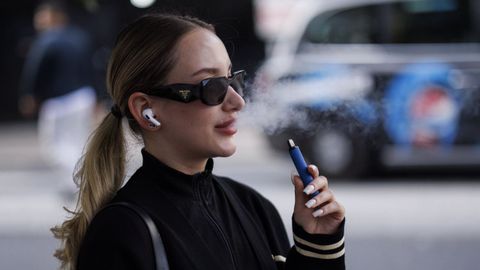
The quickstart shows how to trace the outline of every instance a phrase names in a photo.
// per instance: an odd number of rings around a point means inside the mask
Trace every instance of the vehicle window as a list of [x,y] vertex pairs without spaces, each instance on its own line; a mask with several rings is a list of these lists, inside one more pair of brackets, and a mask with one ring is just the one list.
[[480,42],[480,36],[478,22],[473,19],[474,11],[470,7],[470,2],[475,0],[424,0],[422,1],[412,1],[371,5],[348,9],[334,11],[318,15],[308,25],[304,34],[303,40],[309,43],[371,43],[375,44],[398,43],[442,43],[465,42]]

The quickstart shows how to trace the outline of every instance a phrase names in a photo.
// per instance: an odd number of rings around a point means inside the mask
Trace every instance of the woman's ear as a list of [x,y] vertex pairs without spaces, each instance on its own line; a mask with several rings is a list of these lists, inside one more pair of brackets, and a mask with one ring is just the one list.
[[[155,125],[144,116],[143,111],[153,106],[151,99],[148,95],[140,92],[135,92],[130,95],[128,102],[128,107],[132,116],[142,129],[149,130],[156,129],[161,125]],[[152,113],[155,115],[155,112]]]

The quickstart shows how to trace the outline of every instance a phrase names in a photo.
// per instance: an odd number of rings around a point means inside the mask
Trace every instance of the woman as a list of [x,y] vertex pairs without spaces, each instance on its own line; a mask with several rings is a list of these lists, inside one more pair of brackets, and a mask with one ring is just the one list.
[[[344,269],[343,225],[344,209],[335,199],[324,177],[320,177],[315,165],[308,168],[314,179],[313,183],[305,188],[298,176],[293,177],[296,198],[293,219],[295,246],[291,248],[280,217],[272,204],[253,190],[230,179],[212,175],[213,157],[228,157],[237,149],[232,136],[237,132],[236,123],[238,113],[245,105],[242,95],[243,72],[232,72],[230,60],[224,45],[216,35],[212,26],[194,18],[168,15],[146,15],[130,25],[120,33],[109,64],[107,79],[109,91],[115,104],[92,136],[76,177],[80,188],[78,207],[72,218],[53,230],[57,238],[63,239],[63,245],[56,254],[66,268],[81,269],[155,269],[150,235],[142,220],[126,207],[110,207],[100,211],[108,202],[130,202],[144,209],[152,218],[162,237],[171,269]],[[125,148],[121,125],[123,117],[127,119],[131,128],[144,139],[143,164],[122,188],[125,164]],[[320,195],[311,200],[307,195],[320,190]]]

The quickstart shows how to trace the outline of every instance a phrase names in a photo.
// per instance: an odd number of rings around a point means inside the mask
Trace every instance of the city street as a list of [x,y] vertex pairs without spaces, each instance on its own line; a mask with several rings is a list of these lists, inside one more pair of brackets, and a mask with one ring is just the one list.
[[[418,269],[426,270],[478,269],[480,242],[480,177],[460,178],[453,177],[438,179],[434,176],[423,177],[419,176],[412,179],[329,179],[330,185],[339,201],[346,207],[347,215],[346,229],[347,269],[391,270]],[[3,124],[0,128],[0,270],[19,269],[55,269],[59,266],[52,255],[57,243],[49,231],[52,226],[59,223],[66,216],[61,206],[74,207],[74,201],[61,191],[65,179],[42,158],[35,136],[35,126],[31,124]],[[215,160],[215,174],[228,176],[255,188],[275,204],[281,215],[288,230],[291,224],[291,211],[293,207],[293,193],[290,176],[294,169],[286,149],[284,155],[272,151],[259,131],[244,125],[237,136],[238,151],[232,158]],[[140,163],[138,153],[130,158],[129,175]]]

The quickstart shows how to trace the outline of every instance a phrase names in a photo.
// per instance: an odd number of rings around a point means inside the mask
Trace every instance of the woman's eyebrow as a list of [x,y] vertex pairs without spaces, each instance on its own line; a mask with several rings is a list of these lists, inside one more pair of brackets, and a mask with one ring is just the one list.
[[202,73],[206,73],[214,75],[217,74],[219,74],[220,70],[217,68],[203,68],[195,72],[191,75],[192,77]]

